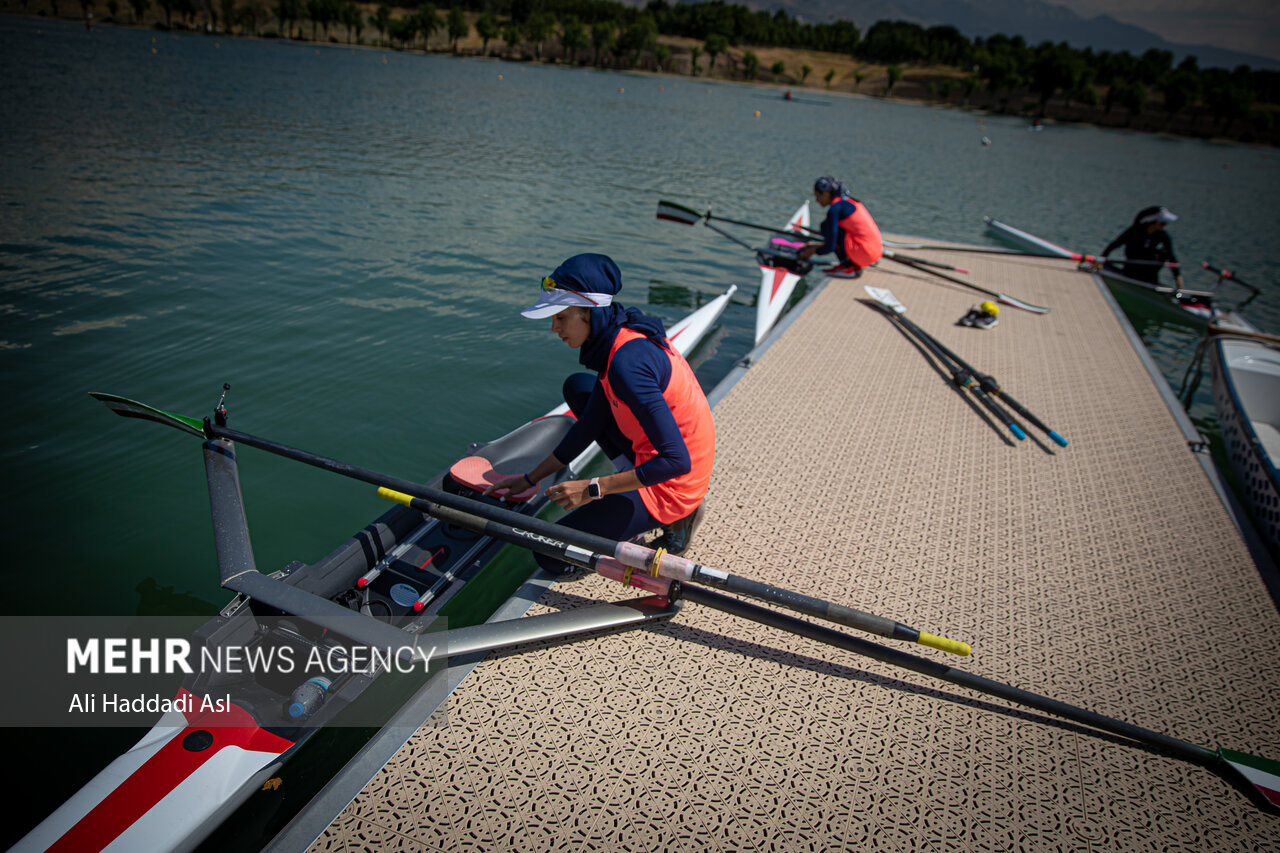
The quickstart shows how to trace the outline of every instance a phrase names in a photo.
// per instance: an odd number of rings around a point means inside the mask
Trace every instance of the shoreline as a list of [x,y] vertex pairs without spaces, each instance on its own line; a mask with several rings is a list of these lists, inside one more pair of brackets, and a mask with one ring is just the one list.
[[[548,43],[541,59],[530,53],[523,42],[513,51],[499,38],[491,39],[487,49],[475,30],[476,13],[466,13],[468,33],[451,48],[447,34],[437,33],[425,41],[425,46],[404,47],[371,37],[373,26],[361,27],[359,37],[345,41],[334,33],[352,34],[339,23],[321,37],[310,38],[306,31],[312,22],[293,21],[292,34],[284,37],[268,26],[227,30],[204,21],[191,25],[177,20],[172,27],[166,25],[154,3],[137,22],[121,19],[134,14],[132,8],[119,16],[49,15],[60,8],[55,0],[0,0],[0,13],[32,19],[93,26],[119,26],[160,32],[378,50],[397,53],[444,55],[501,62],[583,68],[692,81],[711,80],[794,90],[802,103],[806,96],[835,94],[966,111],[978,117],[993,116],[1033,121],[1037,105],[1030,94],[1018,95],[1018,109],[1011,108],[1012,96],[998,99],[989,92],[975,90],[958,102],[949,94],[965,77],[960,69],[943,66],[904,67],[896,84],[888,91],[888,66],[863,62],[841,54],[777,47],[729,47],[717,60],[713,70],[699,40],[675,36],[659,36],[656,43],[670,52],[662,63],[651,53],[644,55],[639,66],[619,67],[617,63],[595,64],[582,57],[569,62],[558,45]],[[1154,107],[1125,122],[1098,107],[1086,107],[1054,99],[1040,120],[1046,126],[1060,125],[1263,148],[1280,148],[1280,105],[1256,104],[1256,109],[1271,116],[1272,131],[1264,133],[1251,128],[1232,136],[1196,126],[1206,122],[1206,107],[1172,121]],[[768,70],[778,61],[787,66],[828,72],[820,77]],[[753,52],[759,60],[759,74],[749,78],[742,69],[742,57]],[[376,4],[362,3],[357,6],[371,21]],[[693,48],[699,49],[698,74],[692,73]],[[95,0],[83,0],[75,6],[93,8]],[[118,8],[121,0],[105,0]],[[399,6],[392,12],[407,12]]]

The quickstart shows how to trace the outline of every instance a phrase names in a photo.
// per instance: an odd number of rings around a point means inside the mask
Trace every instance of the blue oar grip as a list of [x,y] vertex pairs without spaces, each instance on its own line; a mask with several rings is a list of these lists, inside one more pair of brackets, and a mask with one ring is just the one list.
[[1008,424],[1008,426],[1011,432],[1020,440],[1026,440],[1026,434],[1018,424],[1012,422]]
[[1065,448],[1068,444],[1067,440],[1055,431],[1049,431],[1048,435],[1054,442]]

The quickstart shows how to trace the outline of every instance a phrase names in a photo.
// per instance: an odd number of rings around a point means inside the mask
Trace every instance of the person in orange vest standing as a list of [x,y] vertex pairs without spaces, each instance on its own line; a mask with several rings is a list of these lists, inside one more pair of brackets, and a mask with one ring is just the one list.
[[822,255],[834,252],[837,258],[837,264],[824,270],[829,276],[857,278],[863,269],[877,262],[883,254],[881,233],[865,204],[851,197],[844,185],[832,176],[822,176],[814,183],[814,193],[817,203],[829,209],[822,225],[823,243],[807,246],[798,252],[800,260],[807,260],[816,254]]
[[[709,403],[689,364],[668,341],[661,320],[612,301],[621,289],[621,271],[606,255],[590,253],[570,257],[542,281],[540,299],[521,313],[530,319],[552,318],[552,331],[579,354],[579,362],[591,372],[572,374],[564,384],[564,396],[577,420],[553,452],[528,473],[503,479],[485,492],[499,497],[520,493],[567,465],[595,440],[620,469],[617,473],[585,480],[567,480],[548,488],[548,498],[570,512],[561,524],[616,540],[627,540],[660,526],[665,531],[658,545],[675,554],[683,553],[700,521],[715,459],[716,434]],[[538,563],[554,576],[572,571],[566,564],[538,555]]]

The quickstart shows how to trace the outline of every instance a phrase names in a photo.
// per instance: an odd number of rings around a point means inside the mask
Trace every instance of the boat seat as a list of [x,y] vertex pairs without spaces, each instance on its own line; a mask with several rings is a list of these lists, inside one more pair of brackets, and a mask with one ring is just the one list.
[[[449,470],[450,477],[460,485],[481,493],[491,486],[510,476],[518,476],[524,472],[501,473],[495,470],[491,461],[481,456],[467,456],[455,463]],[[519,493],[505,496],[505,501],[518,503],[528,501],[538,493],[538,485],[536,484]]]

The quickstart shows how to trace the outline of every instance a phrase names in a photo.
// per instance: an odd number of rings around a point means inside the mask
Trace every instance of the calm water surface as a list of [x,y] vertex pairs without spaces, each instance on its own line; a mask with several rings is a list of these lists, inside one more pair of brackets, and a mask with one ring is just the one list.
[[[228,597],[217,586],[201,454],[191,437],[114,416],[84,392],[106,390],[197,417],[209,411],[226,381],[233,426],[403,476],[428,476],[451,462],[470,441],[497,436],[551,406],[577,359],[540,323],[519,318],[537,280],[570,254],[591,250],[612,255],[624,271],[623,299],[672,322],[734,282],[743,288],[696,364],[708,389],[751,347],[757,274],[749,254],[715,234],[655,220],[655,203],[664,197],[744,220],[782,223],[822,173],[841,175],[888,231],[981,243],[987,213],[1083,251],[1098,251],[1145,204],[1165,204],[1183,217],[1171,230],[1181,259],[1228,265],[1268,291],[1249,310],[1262,328],[1280,332],[1279,216],[1280,158],[1271,150],[1069,127],[1028,134],[1022,121],[830,94],[827,105],[783,102],[775,88],[332,47],[185,36],[2,16],[0,23],[0,170],[0,373],[3,390],[4,542],[8,613],[210,612]],[[366,487],[249,450],[241,454],[241,474],[259,568],[315,560],[386,507]],[[1175,388],[1197,340],[1196,333],[1139,316],[1134,320]],[[1205,393],[1192,411],[1205,429],[1214,425]]]

